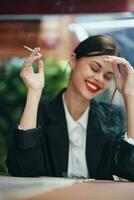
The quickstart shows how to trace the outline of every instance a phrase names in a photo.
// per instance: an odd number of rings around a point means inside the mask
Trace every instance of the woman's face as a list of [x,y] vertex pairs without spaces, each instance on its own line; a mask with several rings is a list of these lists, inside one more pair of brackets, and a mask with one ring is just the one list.
[[71,79],[70,80],[72,85],[71,85],[75,91],[76,92],[84,98],[88,100],[89,100],[101,94],[108,88],[110,83],[112,79],[114,74],[113,73],[112,65],[104,60],[106,57],[106,55],[101,55],[103,56],[84,57],[83,57],[79,59],[73,58],[71,67],[72,69]]

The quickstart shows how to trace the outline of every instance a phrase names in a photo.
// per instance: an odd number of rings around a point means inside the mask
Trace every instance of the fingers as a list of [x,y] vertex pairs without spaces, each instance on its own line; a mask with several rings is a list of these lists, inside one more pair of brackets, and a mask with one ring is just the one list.
[[29,57],[28,55],[28,57],[25,61],[23,65],[23,69],[24,68],[32,67],[32,64],[36,61],[40,60],[42,56],[39,52],[40,52],[40,48],[38,48],[40,47],[36,48],[35,47],[34,52],[31,53]]
[[34,47],[34,51],[28,56],[30,57],[35,56],[33,55],[39,54],[40,50],[39,46],[38,48],[37,46],[35,49]]
[[27,74],[31,74],[31,76],[34,72],[33,67],[33,63],[36,62],[38,63],[38,71],[39,73],[43,73],[43,61],[40,60],[42,56],[39,52],[40,52],[40,48],[36,48],[35,47],[34,52],[31,53],[24,62],[22,69],[20,73],[20,75],[23,79]]
[[118,66],[116,63],[113,63],[113,70],[115,78],[116,79],[117,79],[119,75],[119,71]]
[[128,61],[124,58],[122,58],[114,56],[106,56],[108,57],[104,59],[104,61],[109,62],[113,65],[113,69],[115,73],[115,67],[116,69],[116,75],[117,73],[117,68],[118,70],[118,76],[119,74],[119,70],[120,72],[121,70],[120,75],[123,75],[125,72],[130,73],[133,71],[133,68]]

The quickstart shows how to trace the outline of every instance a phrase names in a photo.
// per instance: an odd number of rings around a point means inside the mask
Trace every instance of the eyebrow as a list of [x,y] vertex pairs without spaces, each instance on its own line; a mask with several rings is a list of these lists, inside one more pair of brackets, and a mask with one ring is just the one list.
[[[103,68],[103,67],[99,62],[91,60],[93,61],[90,61],[95,63],[100,67],[98,68]],[[110,71],[106,73],[113,74],[114,74],[114,73]]]

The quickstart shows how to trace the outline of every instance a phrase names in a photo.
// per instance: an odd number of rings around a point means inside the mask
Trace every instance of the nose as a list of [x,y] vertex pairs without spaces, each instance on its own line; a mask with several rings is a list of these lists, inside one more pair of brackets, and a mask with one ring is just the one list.
[[101,73],[97,73],[96,75],[95,73],[94,79],[98,82],[102,83],[103,81],[103,74]]

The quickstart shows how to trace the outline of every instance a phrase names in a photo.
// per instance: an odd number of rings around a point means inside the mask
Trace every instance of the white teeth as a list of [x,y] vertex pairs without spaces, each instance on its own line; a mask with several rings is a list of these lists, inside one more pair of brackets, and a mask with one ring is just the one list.
[[88,82],[86,82],[88,86],[95,90],[99,89],[97,88],[99,87],[97,87],[92,84]]

